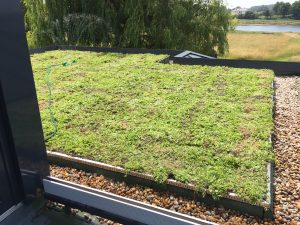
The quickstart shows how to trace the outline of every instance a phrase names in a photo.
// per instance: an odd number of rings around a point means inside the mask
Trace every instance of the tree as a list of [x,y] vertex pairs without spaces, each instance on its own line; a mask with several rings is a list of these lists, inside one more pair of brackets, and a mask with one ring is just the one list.
[[268,9],[264,11],[263,14],[265,17],[265,18],[270,19],[272,15],[271,16],[271,11]]
[[201,52],[205,54],[216,55],[216,49],[219,54],[224,54],[228,48],[227,35],[232,25],[232,18],[230,13],[226,8],[222,0],[142,0],[91,0],[87,1],[79,0],[24,0],[26,8],[26,16],[29,29],[28,36],[35,47],[53,44],[88,45],[94,46],[113,47],[158,48],[187,49]]
[[276,15],[279,15],[284,18],[290,13],[291,9],[291,4],[289,3],[281,2],[277,2],[274,6],[273,10]]
[[273,10],[276,15],[280,15],[282,4],[284,2],[276,2],[276,3],[273,8]]
[[256,18],[256,14],[252,11],[246,11],[244,17],[244,19],[255,19]]
[[291,11],[292,11],[292,14],[293,18],[299,20],[300,18],[300,1],[297,1],[293,3]]
[[291,9],[291,4],[287,2],[288,3],[284,3],[282,6],[281,14],[284,18],[290,13]]

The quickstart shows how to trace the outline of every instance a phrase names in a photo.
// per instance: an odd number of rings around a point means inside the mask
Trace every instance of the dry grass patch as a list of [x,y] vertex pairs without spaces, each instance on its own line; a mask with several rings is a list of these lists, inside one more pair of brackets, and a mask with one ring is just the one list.
[[225,58],[240,59],[266,60],[285,61],[300,61],[300,34],[296,33],[273,33],[239,32],[233,32],[228,34],[229,48],[229,53],[225,55]]

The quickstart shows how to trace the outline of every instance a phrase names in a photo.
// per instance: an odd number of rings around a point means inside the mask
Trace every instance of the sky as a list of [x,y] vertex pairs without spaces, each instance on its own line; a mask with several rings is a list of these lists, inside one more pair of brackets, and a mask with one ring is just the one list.
[[224,1],[229,7],[230,8],[237,7],[235,6],[240,6],[244,8],[250,8],[251,6],[262,5],[274,4],[278,1],[290,2],[291,3],[295,2],[295,0],[224,0]]

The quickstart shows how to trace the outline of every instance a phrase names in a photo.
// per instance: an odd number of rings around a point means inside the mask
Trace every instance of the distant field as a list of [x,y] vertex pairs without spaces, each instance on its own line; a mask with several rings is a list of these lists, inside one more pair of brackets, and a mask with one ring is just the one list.
[[284,19],[271,20],[261,19],[249,20],[243,19],[239,19],[238,21],[238,25],[300,25],[300,20]]
[[300,61],[300,34],[296,33],[275,33],[237,32],[233,32],[228,35],[229,45],[229,52],[224,56],[225,58],[240,59],[253,59],[264,60],[287,61]]

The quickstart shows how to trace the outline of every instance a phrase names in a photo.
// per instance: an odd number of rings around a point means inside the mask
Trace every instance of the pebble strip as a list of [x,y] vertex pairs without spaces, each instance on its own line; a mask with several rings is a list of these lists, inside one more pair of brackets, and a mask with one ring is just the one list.
[[275,132],[275,143],[274,147],[276,160],[275,177],[275,184],[276,188],[275,195],[275,220],[276,224],[287,224],[296,225],[300,224],[300,98],[299,94],[300,88],[299,78],[295,77],[276,77],[276,97]]
[[[99,189],[154,205],[162,207],[213,222],[226,225],[246,225],[251,224],[255,225],[262,224],[266,225],[271,224],[281,224],[300,225],[300,97],[298,97],[298,82],[296,77],[276,77],[276,89],[275,136],[275,140],[274,149],[276,157],[275,180],[276,189],[275,202],[275,221],[265,220],[261,220],[257,218],[219,207],[212,208],[204,205],[167,192],[160,192],[153,189],[136,185],[127,185],[123,182],[117,182],[100,175],[88,173],[71,168],[61,167],[51,165],[51,175],[65,180]],[[107,224],[115,224],[111,221],[106,221]]]

